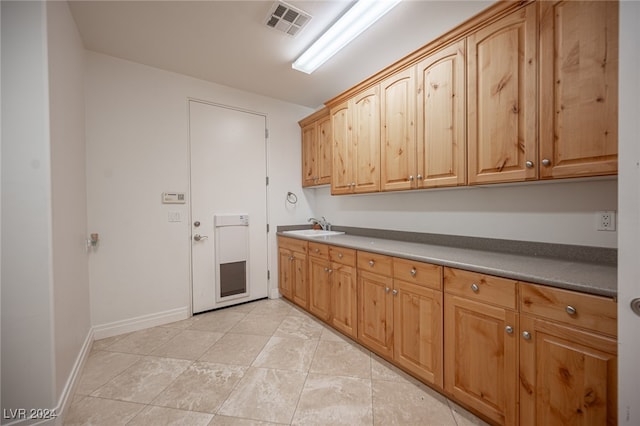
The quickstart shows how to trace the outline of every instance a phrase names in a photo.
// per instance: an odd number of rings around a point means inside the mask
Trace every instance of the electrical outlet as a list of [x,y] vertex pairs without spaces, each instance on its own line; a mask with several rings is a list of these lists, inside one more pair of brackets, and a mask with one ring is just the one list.
[[616,211],[600,211],[602,212],[597,212],[596,217],[597,221],[596,228],[599,231],[616,231]]

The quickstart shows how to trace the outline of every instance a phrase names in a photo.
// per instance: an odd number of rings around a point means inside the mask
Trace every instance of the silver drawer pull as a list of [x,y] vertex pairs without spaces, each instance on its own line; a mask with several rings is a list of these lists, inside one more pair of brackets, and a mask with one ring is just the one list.
[[390,289],[391,288],[387,287],[385,289],[385,293],[389,293]]
[[527,331],[523,331],[522,333],[522,337],[526,340],[530,340],[531,338],[531,334]]
[[479,286],[477,284],[473,283],[471,286],[471,290],[476,293],[479,291]]
[[368,262],[371,267],[373,267],[375,263],[374,260],[371,260]]
[[417,273],[417,270],[414,268],[412,268],[410,272],[411,276],[415,277]]
[[510,326],[506,326],[505,329],[506,333],[509,334],[513,334],[513,328]]
[[393,295],[397,295],[398,294],[398,290],[396,289],[395,288],[392,292]]
[[343,258],[343,254],[342,253],[338,253],[338,258],[342,259]]
[[566,313],[570,315],[574,315],[578,312],[577,311],[573,306],[568,305],[565,309]]

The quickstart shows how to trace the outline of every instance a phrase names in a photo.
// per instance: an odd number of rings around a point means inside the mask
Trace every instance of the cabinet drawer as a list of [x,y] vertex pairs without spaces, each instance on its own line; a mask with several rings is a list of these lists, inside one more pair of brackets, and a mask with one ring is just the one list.
[[307,241],[291,238],[282,237],[278,237],[278,244],[279,248],[283,248],[298,252],[307,253],[307,245],[308,245]]
[[321,244],[312,242],[308,242],[309,246],[308,251],[309,255],[312,256],[321,258],[329,260],[329,246],[326,244]]
[[520,284],[520,312],[539,316],[572,325],[608,334],[613,336],[617,335],[617,303],[609,298],[545,286],[532,284]]
[[331,261],[334,262],[350,266],[356,266],[356,250],[341,247],[333,246],[329,246],[329,256]]
[[393,277],[396,279],[401,280],[418,285],[440,290],[442,287],[442,267],[440,266],[411,260],[398,258],[393,258]]
[[449,293],[515,310],[517,306],[517,281],[483,274],[446,267],[444,269],[444,291]]
[[357,268],[361,270],[372,272],[376,274],[391,277],[392,275],[392,258],[389,256],[383,255],[362,251],[357,251]]

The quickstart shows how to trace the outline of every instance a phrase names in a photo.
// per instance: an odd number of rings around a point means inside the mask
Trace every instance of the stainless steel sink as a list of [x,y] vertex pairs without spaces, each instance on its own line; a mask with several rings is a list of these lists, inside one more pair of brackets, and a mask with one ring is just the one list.
[[338,235],[345,234],[345,232],[337,231],[319,230],[311,229],[304,229],[302,230],[283,231],[284,234],[295,235],[309,237],[320,237],[333,236]]

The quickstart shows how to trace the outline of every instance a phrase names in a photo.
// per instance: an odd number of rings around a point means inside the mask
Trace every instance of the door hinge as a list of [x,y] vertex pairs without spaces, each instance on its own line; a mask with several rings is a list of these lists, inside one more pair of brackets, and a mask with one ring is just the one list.
[[265,128],[265,138],[268,139],[269,137],[269,130]]
[[269,183],[269,178],[270,177],[266,176],[266,184],[268,187]]
[[270,277],[270,270],[268,270],[267,273],[267,278],[269,281]]
[[270,232],[270,227],[268,223],[266,226],[266,229],[267,233]]

